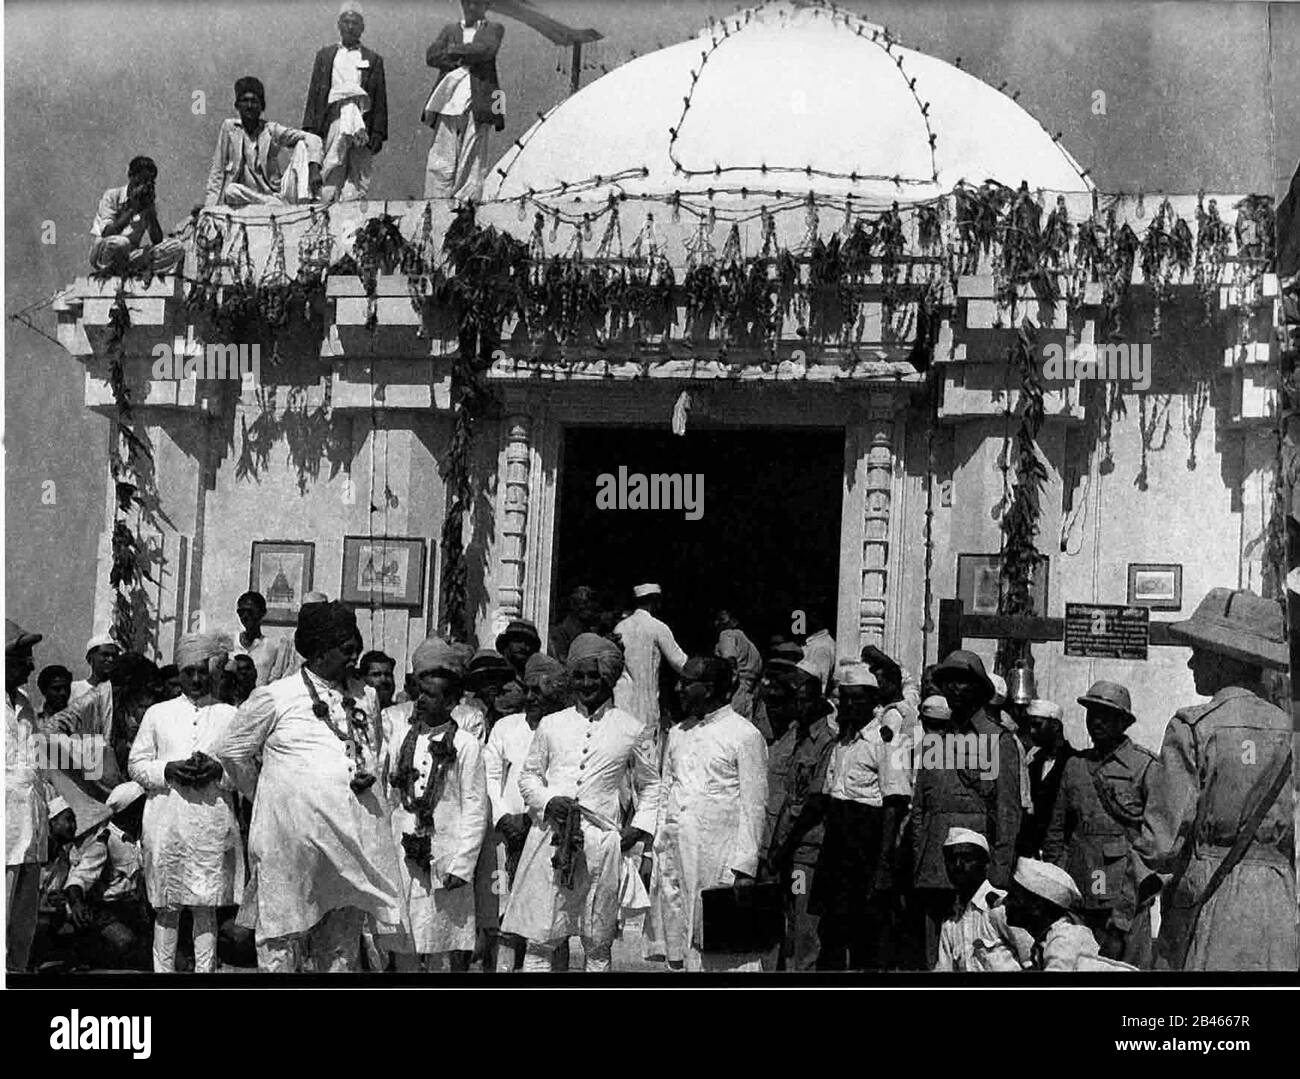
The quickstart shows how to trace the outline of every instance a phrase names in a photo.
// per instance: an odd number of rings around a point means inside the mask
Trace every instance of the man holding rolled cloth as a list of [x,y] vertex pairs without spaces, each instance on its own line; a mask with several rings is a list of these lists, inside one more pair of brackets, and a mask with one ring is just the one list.
[[301,670],[254,691],[209,751],[236,779],[244,793],[251,794],[253,760],[262,757],[248,845],[257,895],[255,930],[259,969],[270,972],[358,970],[362,927],[368,914],[381,926],[401,923],[400,872],[385,801],[376,788],[376,760],[381,741],[377,699],[371,687],[355,698],[346,689],[347,672],[360,654],[356,617],[342,602],[304,604],[293,642],[306,661]]
[[[653,835],[659,807],[659,776],[650,733],[641,720],[613,706],[611,692],[623,669],[623,654],[615,643],[586,632],[571,642],[568,665],[576,705],[542,717],[521,771],[518,784],[533,825],[528,834],[502,924],[502,933],[514,933],[527,939],[524,972],[550,970],[556,946],[574,934],[582,937],[588,971],[607,971],[619,913],[623,852]],[[620,788],[628,772],[639,802],[630,826],[619,830]]]

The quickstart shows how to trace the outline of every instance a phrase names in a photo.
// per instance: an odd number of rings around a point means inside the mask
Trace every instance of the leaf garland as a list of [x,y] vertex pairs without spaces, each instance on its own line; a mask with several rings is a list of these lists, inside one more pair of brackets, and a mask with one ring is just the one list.
[[[1019,426],[1013,440],[1006,449],[1014,481],[1009,503],[1001,516],[1003,539],[999,586],[999,614],[1015,616],[1034,615],[1033,585],[1034,575],[1044,558],[1036,547],[1041,511],[1041,492],[1049,476],[1039,453],[1037,439],[1044,420],[1043,386],[1032,325],[1026,320],[1018,330],[1008,356],[1021,381],[1018,406]],[[1001,672],[1032,659],[1027,642],[1004,639],[999,642],[996,667]]]

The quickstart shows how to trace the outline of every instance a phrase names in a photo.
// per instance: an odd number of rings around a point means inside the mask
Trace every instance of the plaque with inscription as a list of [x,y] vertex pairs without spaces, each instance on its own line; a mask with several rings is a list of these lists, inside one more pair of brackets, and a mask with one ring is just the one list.
[[1149,614],[1147,608],[1118,605],[1066,603],[1064,655],[1088,658],[1107,658],[1127,660],[1144,660],[1148,658],[1149,636]]

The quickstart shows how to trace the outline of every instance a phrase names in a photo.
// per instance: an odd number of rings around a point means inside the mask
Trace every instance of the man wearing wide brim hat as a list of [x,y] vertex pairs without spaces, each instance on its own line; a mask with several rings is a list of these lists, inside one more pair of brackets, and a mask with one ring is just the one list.
[[1293,730],[1289,715],[1265,699],[1263,671],[1286,669],[1287,653],[1281,605],[1244,590],[1212,589],[1188,620],[1171,624],[1170,633],[1193,648],[1189,664],[1199,694],[1211,700],[1178,710],[1166,729],[1158,767],[1154,769],[1139,838],[1135,841],[1128,882],[1141,902],[1164,889],[1160,951],[1172,969],[1227,971],[1296,971],[1298,962],[1291,765]]
[[1116,681],[1098,680],[1077,700],[1086,710],[1086,724],[1093,748],[1067,760],[1042,846],[1044,860],[1066,868],[1082,893],[1078,914],[1103,944],[1107,954],[1141,966],[1150,966],[1149,910],[1136,910],[1131,892],[1123,886],[1129,853],[1140,828],[1155,764],[1154,755],[1125,734],[1135,721],[1128,689]]
[[[951,912],[955,896],[944,865],[942,845],[950,827],[967,827],[986,836],[990,845],[989,881],[996,888],[1008,887],[1021,818],[1020,757],[1014,735],[1003,729],[987,708],[996,691],[981,660],[975,653],[959,649],[948,655],[932,672],[933,681],[947,701],[952,715],[943,732],[927,742],[926,753],[942,747],[944,767],[923,766],[918,770],[913,805],[913,889],[925,917],[925,969],[932,969],[937,959],[940,928]],[[968,748],[979,749],[986,764],[981,768],[971,757]]]
[[506,660],[513,672],[513,677],[503,685],[498,694],[498,707],[502,715],[522,710],[525,694],[524,677],[527,660],[541,651],[541,639],[535,624],[527,619],[516,619],[510,621],[505,628],[496,638],[494,644],[495,650]]

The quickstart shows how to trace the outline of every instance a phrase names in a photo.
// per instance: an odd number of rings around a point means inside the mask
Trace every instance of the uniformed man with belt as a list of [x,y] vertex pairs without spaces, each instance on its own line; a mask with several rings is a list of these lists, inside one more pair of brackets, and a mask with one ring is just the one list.
[[1077,912],[1111,956],[1141,967],[1150,967],[1150,911],[1137,912],[1134,895],[1123,887],[1129,853],[1141,826],[1155,756],[1124,733],[1135,722],[1128,688],[1112,681],[1098,681],[1077,701],[1086,708],[1086,726],[1094,748],[1067,760],[1043,846],[1044,859],[1069,871],[1082,896]]
[[1173,969],[1224,971],[1296,971],[1298,962],[1292,782],[1292,722],[1287,713],[1264,699],[1263,669],[1286,670],[1288,655],[1280,604],[1245,591],[1212,588],[1190,619],[1170,625],[1170,632],[1193,647],[1190,664],[1198,693],[1210,701],[1179,710],[1167,727],[1158,766],[1154,768],[1140,832],[1133,846],[1128,882],[1140,903],[1158,892],[1162,897],[1161,959]]

